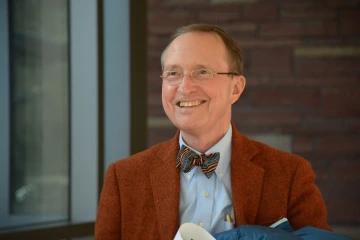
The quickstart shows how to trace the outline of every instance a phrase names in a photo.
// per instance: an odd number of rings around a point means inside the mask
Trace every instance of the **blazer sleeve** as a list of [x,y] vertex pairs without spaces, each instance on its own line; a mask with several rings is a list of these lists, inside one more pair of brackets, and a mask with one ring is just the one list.
[[322,229],[331,231],[331,227],[327,223],[327,210],[323,199],[321,193],[319,189],[315,183],[315,174],[313,171],[309,162],[303,159],[301,159],[298,163],[295,173],[293,177],[289,196],[288,213],[288,219],[291,225],[294,229],[298,229],[302,228],[306,226],[311,226]]
[[114,164],[111,164],[106,171],[104,183],[99,202],[97,216],[95,224],[95,240],[121,240],[121,212],[120,197],[115,167]]

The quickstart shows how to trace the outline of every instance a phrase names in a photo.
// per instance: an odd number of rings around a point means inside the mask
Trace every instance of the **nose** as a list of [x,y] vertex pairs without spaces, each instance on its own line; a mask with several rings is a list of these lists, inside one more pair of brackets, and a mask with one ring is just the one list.
[[190,74],[185,74],[182,76],[182,80],[181,82],[178,86],[178,87],[177,91],[182,94],[184,95],[188,95],[193,92],[196,91],[196,85],[191,78]]

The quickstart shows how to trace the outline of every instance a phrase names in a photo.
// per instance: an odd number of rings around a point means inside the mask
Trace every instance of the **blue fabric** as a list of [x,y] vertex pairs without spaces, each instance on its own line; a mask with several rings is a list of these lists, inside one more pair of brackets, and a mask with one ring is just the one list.
[[220,233],[214,236],[216,240],[351,240],[350,238],[344,235],[308,226],[295,231],[291,227],[288,222],[284,222],[275,228],[273,228],[255,225],[244,225],[231,230]]
[[[196,166],[189,173],[180,172],[180,205],[179,209],[180,217],[180,224],[191,222],[201,226],[210,233],[214,234],[235,228],[232,223],[225,221],[225,217],[228,213],[233,219],[232,211],[233,207],[231,186],[230,169],[231,149],[232,129],[230,124],[228,130],[221,140],[208,150],[205,154],[216,152],[220,152],[220,160],[214,174],[209,179],[205,176],[200,167]],[[186,145],[180,133],[179,140],[179,145]],[[199,152],[190,147],[190,148],[199,154]]]
[[281,229],[261,226],[255,225],[244,225],[234,229],[214,235],[216,240],[301,240],[301,238],[295,235],[290,232],[285,231]]
[[308,226],[309,227],[305,227],[294,232],[294,234],[300,237],[305,240],[350,240],[352,239],[342,234],[339,234],[332,232],[316,228]]

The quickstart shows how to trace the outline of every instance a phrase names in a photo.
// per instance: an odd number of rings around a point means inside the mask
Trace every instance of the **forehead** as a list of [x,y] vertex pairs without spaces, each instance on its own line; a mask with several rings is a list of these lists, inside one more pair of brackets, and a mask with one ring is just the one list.
[[165,67],[169,65],[178,65],[185,68],[190,67],[196,65],[203,65],[211,67],[218,67],[218,65],[227,65],[227,51],[225,45],[220,36],[214,33],[196,32],[189,32],[181,35],[174,39],[168,48],[165,55],[164,62]]

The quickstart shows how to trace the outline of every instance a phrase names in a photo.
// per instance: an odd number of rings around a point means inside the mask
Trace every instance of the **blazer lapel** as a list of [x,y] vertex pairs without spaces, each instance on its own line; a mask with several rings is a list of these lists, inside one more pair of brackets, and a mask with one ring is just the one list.
[[178,137],[177,133],[176,136],[172,139],[158,152],[157,156],[159,164],[155,169],[151,171],[150,175],[152,188],[157,220],[160,237],[160,239],[173,239],[179,227],[179,210],[180,188],[180,171],[175,167],[176,159],[179,150]]
[[253,157],[257,154],[257,149],[252,145],[250,140],[238,132],[233,124],[232,150],[231,165],[231,176],[232,194],[235,217],[235,223],[237,227],[244,224],[254,224],[256,220],[258,210],[260,201],[263,182],[263,178],[265,170],[251,161]]
[[[232,194],[236,226],[247,224],[255,224],[260,201],[263,182],[263,178],[265,170],[251,161],[253,157],[257,154],[257,149],[252,145],[250,140],[238,132],[233,124],[232,150],[231,165],[231,176]],[[179,145],[178,141],[179,135],[179,130],[174,138],[169,141],[155,156],[158,160],[158,165],[151,171],[150,176],[152,188],[160,239],[173,239],[179,227],[179,212],[180,190],[180,171],[175,166],[176,159],[179,149]]]

